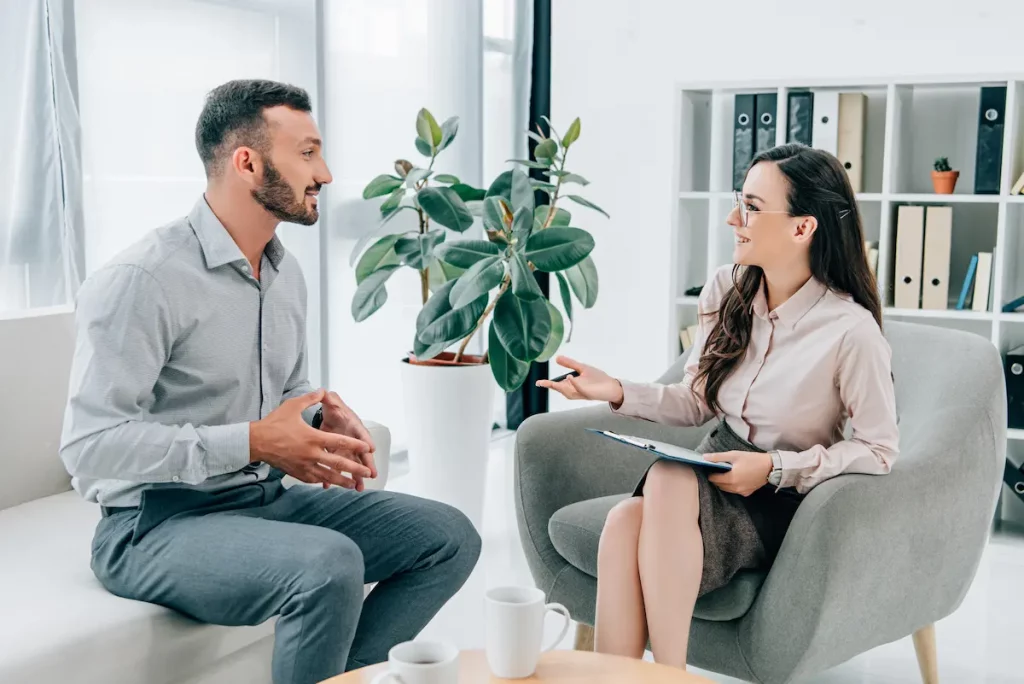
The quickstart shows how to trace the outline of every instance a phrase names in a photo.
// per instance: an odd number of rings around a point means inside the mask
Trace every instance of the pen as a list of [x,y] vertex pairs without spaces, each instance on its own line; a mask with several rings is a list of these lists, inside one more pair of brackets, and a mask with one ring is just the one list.
[[604,434],[611,437],[632,445],[649,450],[655,450],[655,446],[647,442],[641,441],[607,431],[603,431]]
[[579,372],[575,371],[571,371],[567,373],[552,379],[551,380],[552,383],[555,383],[563,381],[570,377],[579,377]]

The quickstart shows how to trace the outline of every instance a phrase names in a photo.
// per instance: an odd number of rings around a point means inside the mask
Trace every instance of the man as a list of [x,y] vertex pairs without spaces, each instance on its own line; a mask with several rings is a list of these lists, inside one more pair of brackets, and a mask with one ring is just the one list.
[[[305,91],[278,82],[232,81],[211,92],[196,126],[196,143],[209,183],[189,215],[150,233],[86,281],[77,298],[77,341],[60,454],[78,492],[103,507],[94,541],[92,567],[99,580],[114,594],[167,606],[201,621],[226,625],[255,625],[277,615],[272,679],[279,684],[319,682],[343,671],[386,660],[389,647],[414,637],[466,580],[480,555],[480,538],[466,517],[442,503],[364,488],[364,478],[376,477],[373,440],[360,420],[334,392],[313,391],[306,379],[306,288],[298,263],[274,234],[280,221],[310,225],[318,221],[318,190],[333,179],[321,154],[321,139]],[[284,473],[311,485],[281,486]],[[363,604],[364,581],[378,584]]]

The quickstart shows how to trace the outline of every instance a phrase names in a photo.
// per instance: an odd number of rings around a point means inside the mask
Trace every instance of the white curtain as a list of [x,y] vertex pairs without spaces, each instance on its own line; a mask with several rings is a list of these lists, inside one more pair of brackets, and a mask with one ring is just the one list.
[[0,314],[16,315],[26,310],[67,304],[80,281],[82,268],[79,127],[74,78],[74,41],[73,14],[69,0],[21,0],[5,3],[0,28],[0,128],[0,240]]
[[[91,272],[148,232],[187,213],[206,187],[205,173],[194,144],[194,128],[208,91],[235,78],[266,78],[287,82],[307,89],[317,110],[316,0],[78,0],[76,4],[79,78],[82,108],[87,272]],[[308,335],[311,383],[320,383],[320,264],[318,227],[283,224],[277,233],[300,261],[308,286]]]
[[[416,113],[426,106],[440,122],[453,115],[461,118],[456,142],[439,156],[435,170],[453,174],[475,187],[486,187],[495,176],[508,167],[505,160],[525,155],[529,101],[532,0],[324,0],[323,58],[326,152],[335,180],[325,191],[326,263],[329,377],[331,387],[339,391],[358,413],[390,426],[396,448],[401,449],[405,438],[405,421],[401,398],[400,361],[412,347],[415,318],[421,307],[419,277],[412,269],[403,269],[388,281],[389,301],[366,321],[355,323],[349,310],[357,283],[348,258],[358,239],[376,227],[380,200],[363,201],[360,196],[366,183],[378,174],[393,172],[394,160],[420,158],[414,146]],[[404,212],[389,225],[389,230],[414,229],[414,212]],[[504,399],[495,420],[504,421]]]

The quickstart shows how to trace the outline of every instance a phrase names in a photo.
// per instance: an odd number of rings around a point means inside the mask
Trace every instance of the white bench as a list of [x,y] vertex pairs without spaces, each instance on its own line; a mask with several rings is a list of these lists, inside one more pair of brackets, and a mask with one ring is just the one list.
[[[225,627],[201,625],[169,609],[111,596],[96,580],[90,568],[91,542],[100,510],[70,489],[70,480],[58,452],[74,340],[73,313],[64,308],[0,319],[0,682],[7,684],[200,684],[270,684],[273,620],[257,627]],[[384,426],[368,424],[377,447],[379,476],[370,486],[382,488],[387,478],[390,433]]]

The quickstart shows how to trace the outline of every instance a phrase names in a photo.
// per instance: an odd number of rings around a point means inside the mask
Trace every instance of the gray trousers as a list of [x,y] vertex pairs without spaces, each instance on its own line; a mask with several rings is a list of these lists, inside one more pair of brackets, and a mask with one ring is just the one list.
[[[202,622],[221,625],[257,625],[277,615],[272,677],[275,684],[313,684],[351,669],[385,661],[391,645],[414,638],[469,576],[480,554],[481,540],[469,520],[455,508],[433,501],[387,491],[357,491],[302,485],[284,489],[277,472],[270,480],[214,494],[179,488],[146,490],[140,508],[107,510],[97,528],[93,544],[92,569],[102,584],[115,595],[163,605]],[[378,582],[364,603],[364,583]]]

